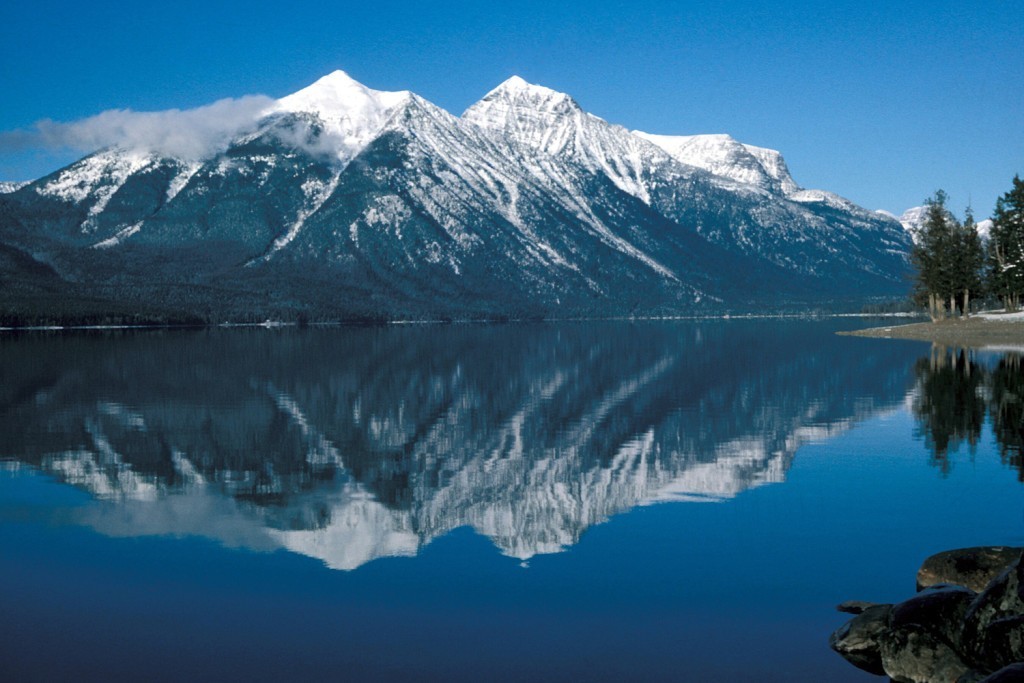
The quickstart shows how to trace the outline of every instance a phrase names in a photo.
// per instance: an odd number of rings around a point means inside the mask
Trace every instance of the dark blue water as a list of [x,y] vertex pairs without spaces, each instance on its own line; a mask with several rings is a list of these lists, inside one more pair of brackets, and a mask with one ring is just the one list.
[[8,335],[0,339],[0,674],[3,680],[491,680],[874,681],[828,650],[827,636],[846,619],[833,606],[846,599],[895,601],[911,595],[919,562],[930,553],[965,545],[1024,543],[1018,358],[996,354],[949,354],[924,344],[839,337],[832,333],[864,322],[721,322],[539,324]]

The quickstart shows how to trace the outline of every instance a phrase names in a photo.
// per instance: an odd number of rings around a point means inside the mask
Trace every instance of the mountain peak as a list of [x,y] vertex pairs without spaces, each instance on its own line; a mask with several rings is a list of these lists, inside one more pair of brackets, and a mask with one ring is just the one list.
[[564,93],[559,92],[544,86],[530,83],[524,79],[517,75],[513,75],[500,84],[487,95],[489,96],[495,94],[527,95],[527,96],[548,98],[552,97],[566,99],[570,97]]
[[513,75],[485,95],[480,101],[473,105],[463,114],[463,118],[485,127],[494,127],[494,122],[506,120],[509,116],[534,115],[562,115],[580,111],[578,104],[568,95],[543,86],[529,83],[517,75]]
[[500,84],[497,89],[515,90],[526,89],[532,85],[517,75],[513,75]]
[[277,101],[282,110],[289,111],[314,112],[322,115],[325,120],[347,113],[381,109],[391,109],[409,98],[411,94],[407,91],[390,92],[373,90],[354,79],[342,70],[335,70],[308,86]]
[[336,70],[303,89],[278,100],[275,109],[279,112],[312,114],[319,118],[324,126],[324,131],[331,139],[330,146],[336,148],[338,158],[344,162],[352,158],[381,131],[394,113],[414,98],[410,91],[387,92],[374,90],[355,80],[344,71]]
[[364,87],[349,75],[345,70],[337,69],[317,80],[314,85],[324,83],[339,84],[353,84]]

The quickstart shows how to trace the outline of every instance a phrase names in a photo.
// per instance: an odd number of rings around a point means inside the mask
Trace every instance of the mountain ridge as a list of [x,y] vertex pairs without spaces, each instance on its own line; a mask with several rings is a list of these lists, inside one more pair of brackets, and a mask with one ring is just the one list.
[[[455,317],[524,317],[689,314],[695,312],[855,305],[869,296],[892,296],[902,289],[909,240],[897,221],[863,209],[829,192],[802,189],[792,178],[780,153],[719,136],[653,136],[634,132],[584,111],[572,97],[512,76],[457,117],[413,93],[374,91],[337,70],[296,93],[266,104],[227,144],[201,159],[174,157],[143,149],[105,148],[36,181],[0,194],[0,243],[30,255],[56,272],[68,296],[83,294],[120,302],[152,302],[212,321],[301,315],[331,319]],[[30,296],[3,302],[9,316],[45,320],[46,313]]]

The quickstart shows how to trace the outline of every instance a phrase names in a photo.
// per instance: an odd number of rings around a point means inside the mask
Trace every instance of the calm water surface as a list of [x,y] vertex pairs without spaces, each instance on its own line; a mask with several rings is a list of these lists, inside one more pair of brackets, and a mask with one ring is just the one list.
[[12,335],[0,337],[0,674],[3,680],[475,680],[872,681],[827,649],[828,634],[846,620],[833,606],[846,599],[896,601],[912,594],[916,569],[926,555],[956,546],[1024,542],[1019,357],[992,353],[950,354],[919,343],[837,337],[833,331],[865,324],[854,322],[707,322],[433,326]]

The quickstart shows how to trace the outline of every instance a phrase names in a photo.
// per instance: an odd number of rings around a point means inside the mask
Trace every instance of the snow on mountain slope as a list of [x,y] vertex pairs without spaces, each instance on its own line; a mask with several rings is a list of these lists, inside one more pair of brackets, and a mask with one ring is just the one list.
[[[929,207],[926,205],[909,208],[897,219],[903,227],[914,240],[916,243],[918,232],[926,220]],[[991,219],[986,219],[978,221],[976,225],[979,236],[983,242],[987,242],[989,238],[993,223]],[[949,217],[956,219],[950,212]]]
[[[575,164],[534,153],[413,95],[392,117],[354,165],[344,172],[335,194],[303,228],[304,236],[294,243],[296,254],[317,253],[344,268],[356,263],[375,274],[392,270],[396,261],[410,277],[429,277],[435,287],[448,275],[454,275],[482,301],[498,282],[519,300],[530,299],[556,305],[564,301],[591,300],[621,286],[670,288],[673,299],[698,300],[705,295],[699,282],[683,282],[643,244],[638,244],[630,233],[642,221],[622,211],[599,214],[601,201],[591,174]],[[622,192],[610,184],[603,190],[622,200]]]
[[[544,267],[576,269],[574,265],[544,238],[536,233],[528,220],[530,208],[544,201],[540,191],[499,153],[490,141],[452,115],[418,96],[410,95],[390,112],[390,117],[376,133],[377,146],[388,146],[382,141],[388,136],[399,144],[405,161],[401,171],[375,173],[375,181],[389,183],[389,194],[375,198],[348,226],[349,247],[361,251],[367,249],[371,236],[386,232],[406,247],[405,257],[410,263],[444,261],[458,274],[462,259],[480,249],[487,237],[474,227],[480,216],[492,215],[499,220],[491,223],[491,237],[512,232],[513,252]],[[443,244],[418,234],[408,223],[413,217],[426,215],[443,231]],[[349,252],[328,247],[328,251],[341,257]],[[419,242],[418,250],[410,251],[411,242]]]
[[[335,71],[302,90],[277,101],[264,111],[256,131],[239,137],[231,146],[244,144],[272,131],[286,144],[316,156],[326,156],[342,167],[378,136],[390,117],[413,97],[411,93],[375,91],[359,84],[342,71]],[[87,207],[87,214],[79,225],[83,233],[96,232],[97,218],[130,177],[153,169],[161,164],[174,167],[175,171],[166,184],[163,204],[173,201],[203,166],[215,163],[217,173],[223,175],[239,168],[221,152],[211,152],[211,157],[197,161],[158,157],[152,153],[128,149],[110,148],[89,156],[34,185],[38,194]],[[307,123],[317,128],[313,136],[309,126],[287,127],[280,125],[280,117],[287,114],[300,115]],[[305,205],[296,211],[291,230],[303,221],[303,214],[312,210]]]
[[744,144],[744,146],[757,160],[766,174],[777,183],[783,194],[790,195],[801,189],[795,182],[781,153],[775,150]]
[[[652,194],[659,185],[683,183],[704,172],[678,163],[656,145],[630,134],[628,130],[586,112],[568,95],[512,77],[490,92],[464,112],[462,119],[485,133],[514,164],[524,169],[537,185],[558,198],[565,208],[610,246],[642,263],[665,278],[678,280],[677,270],[663,261],[672,255],[656,256],[645,244],[646,235],[626,233],[609,225],[608,215],[617,213],[613,206],[618,200],[595,189],[592,180],[595,176],[607,178],[617,189],[653,208]],[[743,191],[743,187],[724,179],[732,190]]]
[[906,210],[898,219],[901,225],[912,235],[923,225],[928,210],[928,206],[918,206]]
[[182,169],[173,177],[168,186],[166,193],[166,201],[169,202],[187,185],[189,181],[198,171],[201,167],[201,164],[197,162],[191,162],[184,165]]
[[780,154],[776,151],[744,145],[728,135],[722,134],[683,136],[655,135],[634,130],[635,135],[651,142],[664,150],[679,162],[705,170],[715,175],[724,177],[770,191],[789,194],[799,189],[792,179]]
[[132,175],[155,161],[153,157],[147,154],[114,149],[108,149],[90,156],[64,169],[48,179],[40,186],[36,186],[35,191],[41,195],[56,197],[74,203],[80,203],[91,198],[93,203],[89,210],[90,216],[102,212],[110,198],[125,182]]
[[[577,268],[562,250],[540,236],[535,227],[543,220],[540,215],[558,212],[584,223],[592,234],[608,246],[640,262],[665,277],[674,278],[672,273],[594,214],[576,174],[547,158],[534,163],[522,154],[515,154],[509,146],[509,138],[557,151],[579,142],[573,140],[576,130],[568,121],[587,116],[567,96],[513,78],[491,94],[506,93],[513,102],[498,98],[495,109],[480,112],[480,118],[466,117],[458,119],[423,99],[412,95],[405,109],[379,131],[411,136],[419,161],[430,166],[444,165],[443,173],[454,173],[458,183],[435,185],[425,191],[430,178],[420,175],[410,188],[413,195],[460,245],[479,240],[465,233],[465,224],[475,222],[456,220],[469,208],[496,213],[517,228],[533,256],[554,266]],[[612,173],[620,185],[642,192],[628,172]],[[508,135],[492,136],[494,127],[509,124]],[[529,108],[516,107],[514,100],[524,97],[530,100]],[[442,199],[442,195],[454,193],[459,196]]]
[[324,124],[324,130],[319,144],[325,152],[332,153],[342,165],[355,157],[369,142],[376,138],[392,116],[414,96],[409,91],[391,92],[373,90],[356,81],[343,71],[337,70],[325,76],[306,88],[278,100],[268,114],[281,112],[313,114]]
[[16,191],[29,184],[30,181],[19,182],[11,181],[0,181],[0,194],[8,194]]
[[[583,111],[570,96],[512,77],[464,112],[462,117],[509,145],[509,153],[542,182],[560,187],[561,195],[572,196],[580,192],[564,176],[566,161],[609,179],[621,190],[636,197],[663,216],[725,248],[766,259],[787,270],[819,274],[838,257],[854,269],[871,268],[866,248],[876,235],[885,243],[879,247],[888,253],[902,249],[901,235],[877,216],[830,192],[800,189],[791,176],[782,155],[773,150],[742,144],[726,135],[660,136],[632,132]],[[837,227],[835,211],[841,212],[843,225]]]
[[799,203],[818,203],[847,212],[863,215],[870,213],[845,198],[829,191],[804,189],[795,182],[781,153],[775,150],[741,143],[726,134],[717,134],[682,136],[656,135],[634,130],[634,134],[659,146],[679,162],[705,170],[712,174],[779,195],[791,201]]
[[[649,169],[669,161],[666,154],[656,147],[629,135],[625,128],[611,124],[582,110],[571,97],[542,86],[530,84],[517,76],[512,76],[464,112],[463,119],[514,145],[541,152],[548,157],[577,162],[589,170],[603,173],[622,190],[650,204],[649,189],[644,178]],[[550,179],[550,169],[540,160],[535,160],[531,170],[542,179]]]

